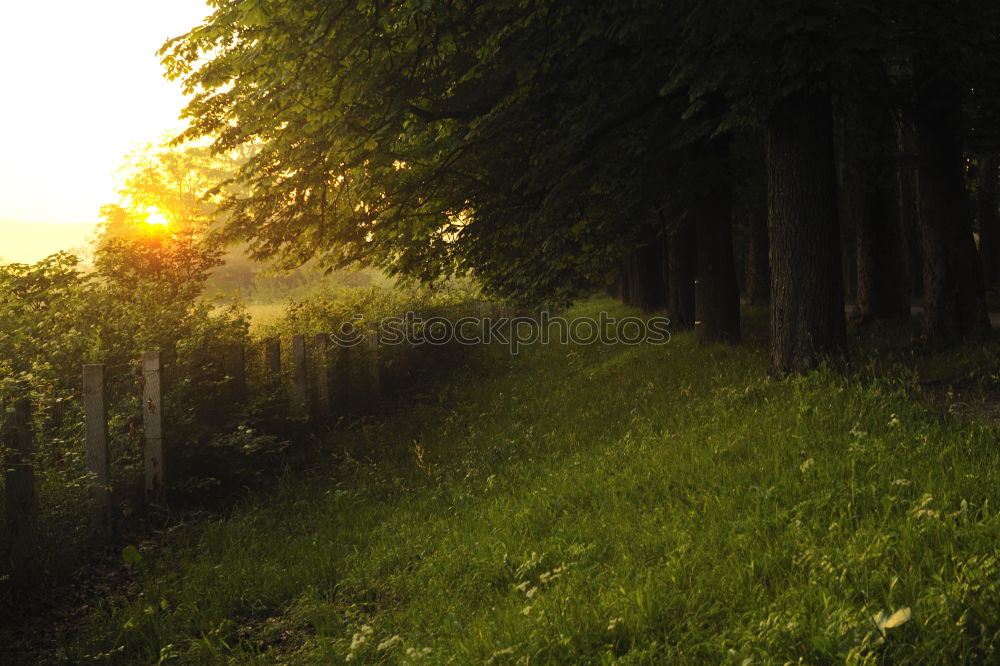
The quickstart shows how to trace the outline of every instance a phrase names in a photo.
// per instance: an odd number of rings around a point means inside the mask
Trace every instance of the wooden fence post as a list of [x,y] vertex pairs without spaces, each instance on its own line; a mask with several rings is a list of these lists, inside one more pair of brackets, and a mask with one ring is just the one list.
[[315,360],[315,366],[314,379],[315,383],[316,409],[315,419],[321,422],[329,418],[331,411],[331,402],[328,347],[330,338],[329,334],[319,333],[314,336]]
[[96,364],[83,365],[83,398],[86,453],[86,466],[91,478],[88,490],[91,500],[91,528],[95,537],[103,542],[109,540],[112,534],[110,481],[109,476],[107,415],[105,393],[106,385],[104,365]]
[[167,479],[164,440],[164,417],[163,412],[161,351],[146,351],[142,358],[142,399],[145,441],[144,459],[145,469],[145,487],[147,504],[165,504],[166,496],[165,484]]
[[228,378],[230,399],[235,403],[241,403],[245,400],[247,393],[244,346],[240,343],[228,344],[225,349],[225,373]]
[[266,340],[264,349],[265,363],[268,375],[268,380],[272,385],[276,385],[280,384],[281,368],[280,342],[278,338],[271,338]]
[[305,335],[293,335],[291,345],[292,381],[290,399],[290,406],[292,415],[298,417],[307,417],[309,408],[307,362],[305,339]]
[[[33,463],[34,445],[31,424],[31,402],[27,395],[17,400],[3,430],[5,482],[5,517],[6,529],[10,542],[12,572],[18,576],[37,570],[39,541],[38,518],[38,506]],[[26,393],[28,387],[22,387]]]
[[368,355],[368,364],[369,386],[370,394],[373,401],[377,400],[380,396],[381,392],[381,375],[379,361],[378,323],[373,321],[368,323],[367,347]]

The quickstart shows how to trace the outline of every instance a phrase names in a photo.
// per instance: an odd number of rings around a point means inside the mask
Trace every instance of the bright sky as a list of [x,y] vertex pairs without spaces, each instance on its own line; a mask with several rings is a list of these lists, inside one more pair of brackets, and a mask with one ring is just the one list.
[[[50,0],[46,3],[27,0],[0,1],[0,179],[0,220],[23,222],[95,222],[101,205],[116,201],[116,173],[126,154],[139,145],[159,139],[166,132],[181,127],[177,117],[185,102],[178,83],[164,80],[156,52],[166,39],[196,27],[210,11],[203,0]],[[9,255],[5,248],[17,243],[17,238],[1,238],[0,255]]]

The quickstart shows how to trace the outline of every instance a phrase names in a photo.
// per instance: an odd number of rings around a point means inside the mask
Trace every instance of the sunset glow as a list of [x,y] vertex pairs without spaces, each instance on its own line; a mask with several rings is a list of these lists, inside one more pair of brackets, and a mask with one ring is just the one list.
[[169,219],[161,212],[155,209],[147,214],[145,221],[148,225],[166,227],[169,225]]
[[203,0],[176,0],[166,3],[141,3],[113,0],[84,3],[57,0],[53,3],[5,3],[0,14],[0,56],[7,64],[1,77],[6,97],[0,108],[0,145],[4,146],[0,167],[0,230],[4,235],[3,257],[36,261],[45,255],[80,243],[76,237],[88,232],[62,233],[62,225],[33,234],[11,234],[2,224],[59,223],[95,227],[101,206],[117,201],[120,183],[116,173],[128,153],[145,144],[175,133],[182,125],[177,116],[185,103],[179,83],[165,80],[157,51],[166,39],[193,29],[211,10]]

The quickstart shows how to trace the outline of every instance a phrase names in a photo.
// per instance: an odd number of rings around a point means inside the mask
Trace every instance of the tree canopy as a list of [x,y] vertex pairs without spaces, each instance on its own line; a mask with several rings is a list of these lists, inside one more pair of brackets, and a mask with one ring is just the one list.
[[[611,282],[629,254],[666,243],[687,224],[697,228],[702,303],[731,303],[702,310],[699,321],[731,340],[736,289],[731,259],[712,248],[730,244],[731,210],[760,209],[761,202],[733,200],[760,190],[743,186],[755,179],[732,172],[732,163],[771,174],[771,187],[801,188],[791,155],[817,149],[802,133],[778,142],[764,139],[811,115],[801,131],[823,130],[851,104],[876,104],[891,118],[919,119],[921,113],[907,108],[926,81],[945,79],[958,91],[976,89],[982,137],[995,123],[988,110],[997,58],[998,10],[983,2],[866,3],[825,0],[768,3],[709,1],[600,3],[527,0],[474,3],[456,0],[330,2],[278,0],[219,0],[204,24],[166,43],[161,52],[168,75],[182,79],[192,99],[185,113],[191,124],[180,140],[211,136],[214,151],[253,150],[234,178],[245,188],[226,197],[227,234],[247,240],[253,255],[300,263],[314,257],[334,266],[363,261],[399,275],[430,281],[446,275],[473,273],[489,291],[528,302],[562,302]],[[772,273],[772,295],[788,292],[791,303],[816,300],[805,291],[824,290],[826,314],[810,322],[805,311],[776,307],[803,325],[804,339],[842,339],[842,329],[838,232],[838,197],[823,195],[822,224],[807,204],[769,209],[769,228],[780,257],[825,268]],[[813,183],[825,192],[842,192],[844,167],[836,136],[824,140]],[[815,262],[803,246],[781,242],[806,228],[823,229]],[[896,173],[896,153],[850,152],[889,166],[871,173]],[[772,146],[757,162],[732,152],[748,146]],[[808,356],[843,350],[833,341],[796,352]],[[865,121],[850,120],[842,130],[855,135]],[[670,289],[684,288],[691,278],[681,272]],[[885,134],[860,143],[889,145]],[[771,323],[782,331],[792,324],[780,317]],[[936,214],[932,205],[923,219],[933,227]],[[946,183],[948,177],[926,173],[923,178]],[[849,164],[847,173],[860,173],[869,167]],[[657,250],[635,265],[656,261]],[[932,134],[955,132],[935,125]]]

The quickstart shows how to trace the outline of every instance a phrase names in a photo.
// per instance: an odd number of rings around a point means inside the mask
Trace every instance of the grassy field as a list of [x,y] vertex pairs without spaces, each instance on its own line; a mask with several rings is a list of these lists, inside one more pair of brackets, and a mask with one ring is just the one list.
[[251,318],[251,331],[255,332],[268,325],[273,324],[281,319],[287,308],[288,303],[280,303],[252,304],[247,306],[247,311]]
[[[1000,453],[996,429],[945,413],[911,397],[926,372],[940,382],[952,367],[982,392],[995,382],[988,355],[973,347],[925,357],[895,352],[881,356],[856,355],[856,369],[849,377],[826,371],[780,381],[766,379],[766,352],[757,344],[699,349],[687,333],[663,347],[534,346],[514,358],[498,347],[482,348],[450,381],[405,408],[327,438],[327,459],[306,479],[288,479],[273,493],[250,500],[228,517],[182,528],[157,552],[129,552],[142,584],[127,600],[108,600],[61,656],[67,661],[124,663],[647,664],[678,663],[995,663],[1000,657]],[[572,312],[578,314],[622,308],[600,300]]]

